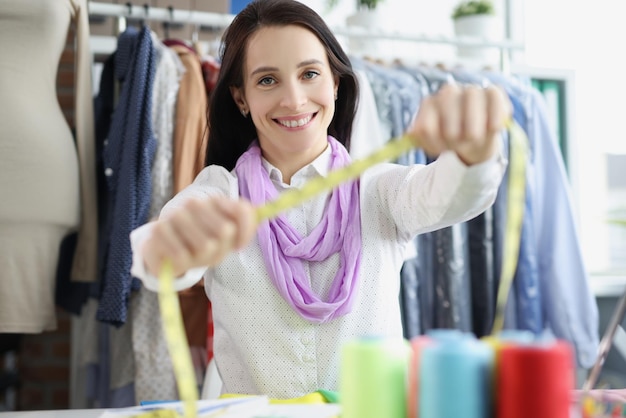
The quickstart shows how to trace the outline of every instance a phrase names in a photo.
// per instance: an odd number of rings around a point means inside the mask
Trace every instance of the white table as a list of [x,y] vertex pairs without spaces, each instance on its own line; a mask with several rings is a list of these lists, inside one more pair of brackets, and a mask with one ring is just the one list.
[[79,410],[75,410],[40,411],[9,412],[0,412],[0,417],[5,418],[98,418],[106,409],[83,409]]
[[[339,406],[335,404],[330,404],[322,405],[317,404],[313,405],[270,405],[269,416],[273,415],[283,418],[329,418],[338,416],[339,412]],[[14,412],[0,412],[0,418],[99,418],[107,409],[83,409],[81,410],[34,411]],[[269,415],[265,412],[264,417]]]

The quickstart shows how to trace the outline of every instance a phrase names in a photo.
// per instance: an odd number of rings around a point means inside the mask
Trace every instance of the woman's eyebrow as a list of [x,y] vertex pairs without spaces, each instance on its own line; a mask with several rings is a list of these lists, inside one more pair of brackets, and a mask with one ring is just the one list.
[[[253,76],[259,73],[268,72],[278,71],[280,70],[276,67],[265,66],[261,66],[252,71],[250,75]],[[310,59],[301,62],[296,66],[299,68],[314,64],[323,64],[323,62],[317,59]]]

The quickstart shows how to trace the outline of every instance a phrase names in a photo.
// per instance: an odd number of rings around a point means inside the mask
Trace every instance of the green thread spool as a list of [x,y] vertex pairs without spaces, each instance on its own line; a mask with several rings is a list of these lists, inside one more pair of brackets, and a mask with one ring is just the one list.
[[346,343],[342,348],[340,383],[340,391],[342,418],[406,418],[406,384],[408,367],[410,356],[410,347],[404,339],[370,338],[365,338]]

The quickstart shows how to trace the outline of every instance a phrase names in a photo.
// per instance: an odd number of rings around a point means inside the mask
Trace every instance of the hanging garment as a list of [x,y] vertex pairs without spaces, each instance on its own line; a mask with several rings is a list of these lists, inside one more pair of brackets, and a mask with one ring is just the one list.
[[355,74],[358,80],[359,90],[358,104],[353,122],[349,153],[352,158],[357,159],[365,157],[381,147],[384,146],[388,139],[381,128],[377,112],[376,101],[370,85],[364,70],[355,70]]
[[532,90],[530,95],[533,112],[529,117],[529,140],[533,141],[535,173],[532,192],[534,207],[534,227],[537,250],[541,294],[545,296],[544,310],[547,325],[557,337],[565,339],[574,345],[579,366],[587,368],[591,367],[595,359],[599,343],[598,330],[598,309],[593,293],[590,288],[588,275],[579,241],[568,182],[562,157],[548,119],[545,101],[538,91]]
[[130,246],[129,235],[131,230],[145,223],[148,219],[151,195],[151,165],[155,154],[156,144],[151,125],[151,96],[156,64],[155,53],[149,29],[144,26],[140,31],[130,26],[118,39],[115,68],[116,78],[121,84],[120,97],[114,112],[108,137],[103,152],[103,157],[109,197],[109,216],[115,221],[110,223],[110,233],[107,245],[105,266],[99,307],[97,315],[98,320],[118,325],[123,324],[127,320],[128,306],[131,289],[137,290],[139,283],[134,283],[130,273],[130,268],[132,255]]
[[[142,286],[132,297],[131,317],[132,321],[132,346],[135,362],[135,374],[134,378],[135,394],[138,402],[154,400],[177,399],[178,393],[172,364],[164,334],[157,294],[149,291]],[[152,171],[152,196],[150,210],[150,219],[156,218],[167,201],[172,198],[174,186],[173,159],[173,139],[176,105],[180,79],[185,74],[185,69],[177,54],[153,36],[153,44],[159,58],[156,70],[152,92],[152,125],[157,145]]]
[[537,90],[515,78],[506,78],[496,72],[484,72],[485,76],[506,88],[508,93],[518,99],[526,117],[525,124],[520,124],[527,133],[532,151],[530,165],[533,174],[529,179],[527,190],[533,200],[533,224],[539,281],[539,291],[542,297],[542,308],[544,327],[554,333],[556,337],[567,340],[575,348],[578,365],[585,368],[590,367],[593,363],[599,342],[598,331],[598,311],[594,295],[590,288],[588,273],[584,263],[572,204],[570,188],[562,156],[549,121],[545,100]]
[[174,133],[174,194],[191,184],[198,173],[204,168],[204,164],[208,135],[206,116],[207,115],[208,101],[205,91],[200,62],[195,52],[186,47],[178,45],[170,46],[178,55],[186,70],[180,81],[180,85],[176,105],[176,115]]
[[[208,101],[200,60],[193,49],[176,40],[167,40],[163,43],[169,46],[178,56],[185,68],[185,72],[181,79],[176,105],[176,112],[174,136],[174,160],[173,164],[174,186],[174,193],[178,192],[192,183],[196,176],[204,167],[204,161],[208,139],[207,121]],[[179,300],[189,346],[195,360],[194,367],[199,380],[198,385],[202,383],[205,369],[208,363],[208,356],[213,347],[207,347],[207,324],[210,306],[202,282],[191,288],[179,293]]]

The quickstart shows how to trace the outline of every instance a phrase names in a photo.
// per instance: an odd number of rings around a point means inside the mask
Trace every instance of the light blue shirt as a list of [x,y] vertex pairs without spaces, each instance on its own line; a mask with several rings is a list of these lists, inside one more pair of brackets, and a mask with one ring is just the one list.
[[584,261],[573,211],[570,186],[558,144],[548,120],[546,104],[541,93],[529,86],[494,73],[486,73],[493,82],[500,82],[525,105],[528,120],[525,129],[528,135],[532,155],[527,178],[529,182],[527,189],[532,205],[537,264],[545,325],[556,337],[570,342],[573,346],[578,365],[587,369],[593,365],[599,345],[598,326],[598,308],[589,283],[589,275]]

